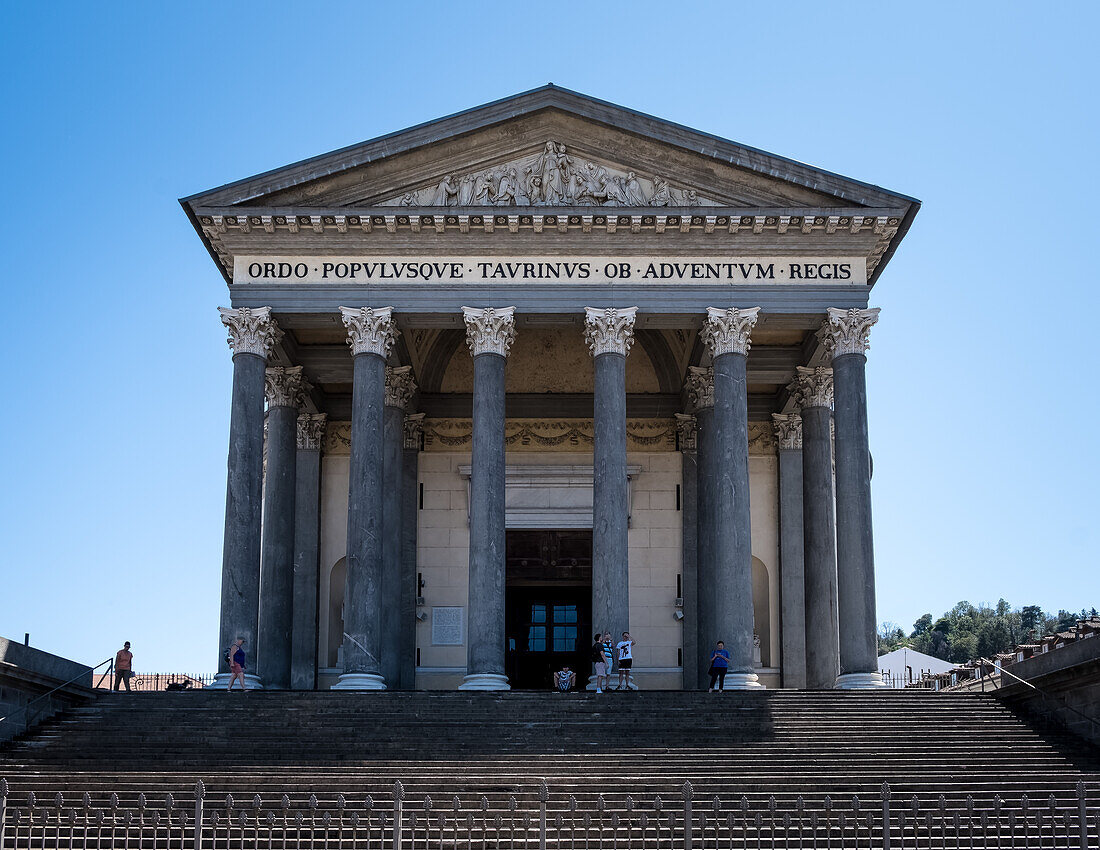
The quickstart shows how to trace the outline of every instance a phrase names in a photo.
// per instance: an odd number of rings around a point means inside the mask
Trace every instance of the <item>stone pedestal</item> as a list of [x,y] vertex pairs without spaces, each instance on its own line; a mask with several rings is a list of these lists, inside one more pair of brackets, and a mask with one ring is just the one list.
[[[233,375],[222,571],[217,685],[224,687],[229,681],[228,666],[224,659],[225,650],[240,637],[244,637],[246,651],[254,661],[256,652],[259,596],[262,506],[264,391],[266,359],[283,334],[272,318],[270,307],[254,309],[218,309],[229,334],[228,342],[233,351]],[[262,686],[254,673],[248,673],[249,688]]]
[[505,416],[505,392],[504,373],[507,353],[514,338],[514,308],[480,309],[463,307],[468,342],[474,361],[473,437],[471,457],[469,577],[467,644],[467,671],[460,690],[509,690],[505,670],[505,451],[504,438]]

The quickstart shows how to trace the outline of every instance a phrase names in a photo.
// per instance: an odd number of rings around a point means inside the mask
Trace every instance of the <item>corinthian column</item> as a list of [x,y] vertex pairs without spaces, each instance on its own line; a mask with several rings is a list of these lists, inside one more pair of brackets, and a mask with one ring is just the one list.
[[268,405],[267,470],[264,494],[257,661],[258,673],[268,689],[286,689],[290,688],[295,509],[297,420],[300,395],[303,390],[302,366],[267,368],[265,386]]
[[504,373],[507,354],[515,337],[514,308],[463,308],[468,343],[474,362],[473,429],[471,461],[469,574],[467,646],[467,672],[460,690],[509,690],[505,669],[505,390]]
[[831,342],[835,400],[837,562],[840,633],[840,674],[836,683],[837,688],[867,688],[883,686],[877,663],[876,606],[870,483],[870,456],[868,438],[865,371],[870,329],[878,321],[879,309],[841,309],[829,308],[826,329]]
[[713,590],[717,581],[717,568],[715,558],[715,539],[717,520],[715,493],[715,462],[716,450],[714,426],[714,376],[712,368],[690,367],[687,384],[689,397],[694,411],[697,429],[697,557],[696,656],[685,660],[685,666],[693,664],[697,667],[697,685],[701,687],[709,681],[709,657],[718,638],[716,620],[717,615]]
[[754,622],[752,576],[751,521],[749,495],[747,396],[747,355],[750,345],[750,333],[758,318],[759,308],[739,309],[709,308],[702,335],[710,350],[714,372],[714,398],[716,531],[714,537],[714,558],[717,569],[715,585],[707,590],[713,593],[716,611],[715,640],[722,639],[730,653],[729,672],[725,681],[728,687],[742,689],[762,687],[754,670]]
[[334,689],[379,690],[386,687],[381,671],[382,611],[382,535],[384,494],[383,487],[383,419],[385,364],[397,334],[391,308],[356,308],[340,307],[353,357],[353,397],[346,566],[347,574],[344,605],[343,671]]
[[778,444],[779,502],[782,687],[802,689],[806,687],[806,627],[804,553],[802,435],[802,418],[797,415],[772,414]]
[[592,621],[593,628],[612,633],[616,642],[623,631],[629,631],[628,502],[628,484],[626,454],[626,413],[625,360],[632,344],[637,307],[600,309],[585,307],[585,339],[594,358],[595,385],[594,400],[594,431]]
[[[228,667],[224,660],[224,650],[239,637],[245,638],[245,646],[255,653],[259,601],[263,457],[263,430],[266,359],[283,335],[271,316],[271,308],[218,309],[229,333],[228,342],[233,351],[233,376],[224,534],[217,685],[226,685],[229,680]],[[245,674],[251,688],[261,684],[253,671]]]
[[832,370],[824,367],[798,367],[795,381],[791,387],[801,406],[803,438],[803,500],[806,631],[806,687],[813,689],[833,688],[838,671],[837,569],[835,539],[831,417],[833,382]]
[[297,433],[293,588],[291,678],[291,687],[296,690],[314,690],[316,686],[317,660],[317,616],[319,569],[321,450],[325,431],[326,414],[301,414],[297,420]]
[[383,489],[387,496],[383,510],[382,596],[383,600],[382,663],[384,678],[391,688],[397,687],[401,679],[402,657],[402,630],[406,625],[401,618],[404,613],[401,597],[402,583],[402,492],[405,407],[416,389],[411,366],[386,368],[385,379],[383,458]]

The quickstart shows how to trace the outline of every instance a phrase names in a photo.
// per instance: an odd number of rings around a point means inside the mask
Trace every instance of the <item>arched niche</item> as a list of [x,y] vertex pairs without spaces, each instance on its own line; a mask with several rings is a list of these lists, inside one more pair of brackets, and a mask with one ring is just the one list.
[[326,667],[338,667],[338,652],[343,640],[344,624],[343,604],[344,600],[346,579],[346,559],[342,556],[330,570],[329,581],[329,594],[328,627],[326,661]]
[[767,568],[758,558],[752,557],[752,568],[753,604],[755,630],[760,642],[761,664],[765,667],[771,667],[771,629],[770,580]]

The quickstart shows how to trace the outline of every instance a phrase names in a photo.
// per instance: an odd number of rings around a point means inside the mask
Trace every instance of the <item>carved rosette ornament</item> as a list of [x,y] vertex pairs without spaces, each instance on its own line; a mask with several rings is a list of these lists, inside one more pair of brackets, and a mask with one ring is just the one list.
[[686,382],[688,397],[694,410],[713,408],[714,404],[714,375],[712,367],[694,367],[689,367],[689,374]]
[[416,385],[413,378],[411,366],[402,366],[400,367],[386,367],[385,372],[385,383],[384,402],[385,406],[398,408],[404,410],[408,402],[416,391]]
[[398,334],[392,315],[392,307],[373,308],[367,307],[358,308],[340,307],[343,322],[348,330],[347,340],[352,352],[353,357],[360,354],[374,354],[387,359]]
[[301,366],[293,367],[267,367],[265,374],[265,394],[269,409],[277,406],[298,408],[306,385]]
[[878,321],[880,308],[859,309],[853,308],[845,310],[838,308],[828,308],[825,329],[831,342],[832,357],[837,357],[849,354],[863,354],[869,347],[869,336],[871,327]]
[[702,330],[702,336],[710,350],[712,358],[731,353],[747,355],[750,347],[750,333],[758,318],[760,307],[742,309],[730,308],[723,309],[710,307],[707,311],[707,317]]
[[425,413],[418,413],[416,414],[410,414],[405,417],[403,429],[403,448],[407,450],[422,450]]
[[495,354],[505,358],[515,338],[514,307],[500,308],[480,308],[462,307],[467,333],[467,340],[472,356],[476,357],[482,354]]
[[779,449],[784,450],[802,450],[802,421],[800,416],[796,414],[772,414],[772,418]]
[[246,353],[256,355],[266,359],[284,335],[272,317],[270,306],[260,308],[218,308],[222,322],[228,330],[228,344],[233,350],[234,355]]
[[605,309],[585,307],[585,339],[594,358],[603,354],[617,354],[625,357],[632,346],[637,307],[617,309],[612,307]]
[[831,368],[823,367],[809,367],[799,366],[796,370],[796,377],[789,388],[797,397],[800,408],[815,407],[827,407],[831,409],[833,404],[833,372]]
[[297,418],[297,450],[320,450],[324,439],[327,415],[323,413],[303,414]]
[[678,413],[675,414],[678,439],[678,447],[680,451],[695,451],[697,448],[697,426],[696,419],[693,415]]

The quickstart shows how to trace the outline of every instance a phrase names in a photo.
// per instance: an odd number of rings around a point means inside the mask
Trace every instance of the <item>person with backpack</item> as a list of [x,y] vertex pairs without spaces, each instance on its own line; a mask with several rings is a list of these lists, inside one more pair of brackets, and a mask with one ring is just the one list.
[[246,655],[243,649],[243,645],[246,639],[242,636],[239,636],[236,641],[226,652],[226,660],[230,666],[231,678],[228,686],[227,691],[231,691],[235,681],[239,678],[242,692],[247,690],[244,673],[246,665]]

